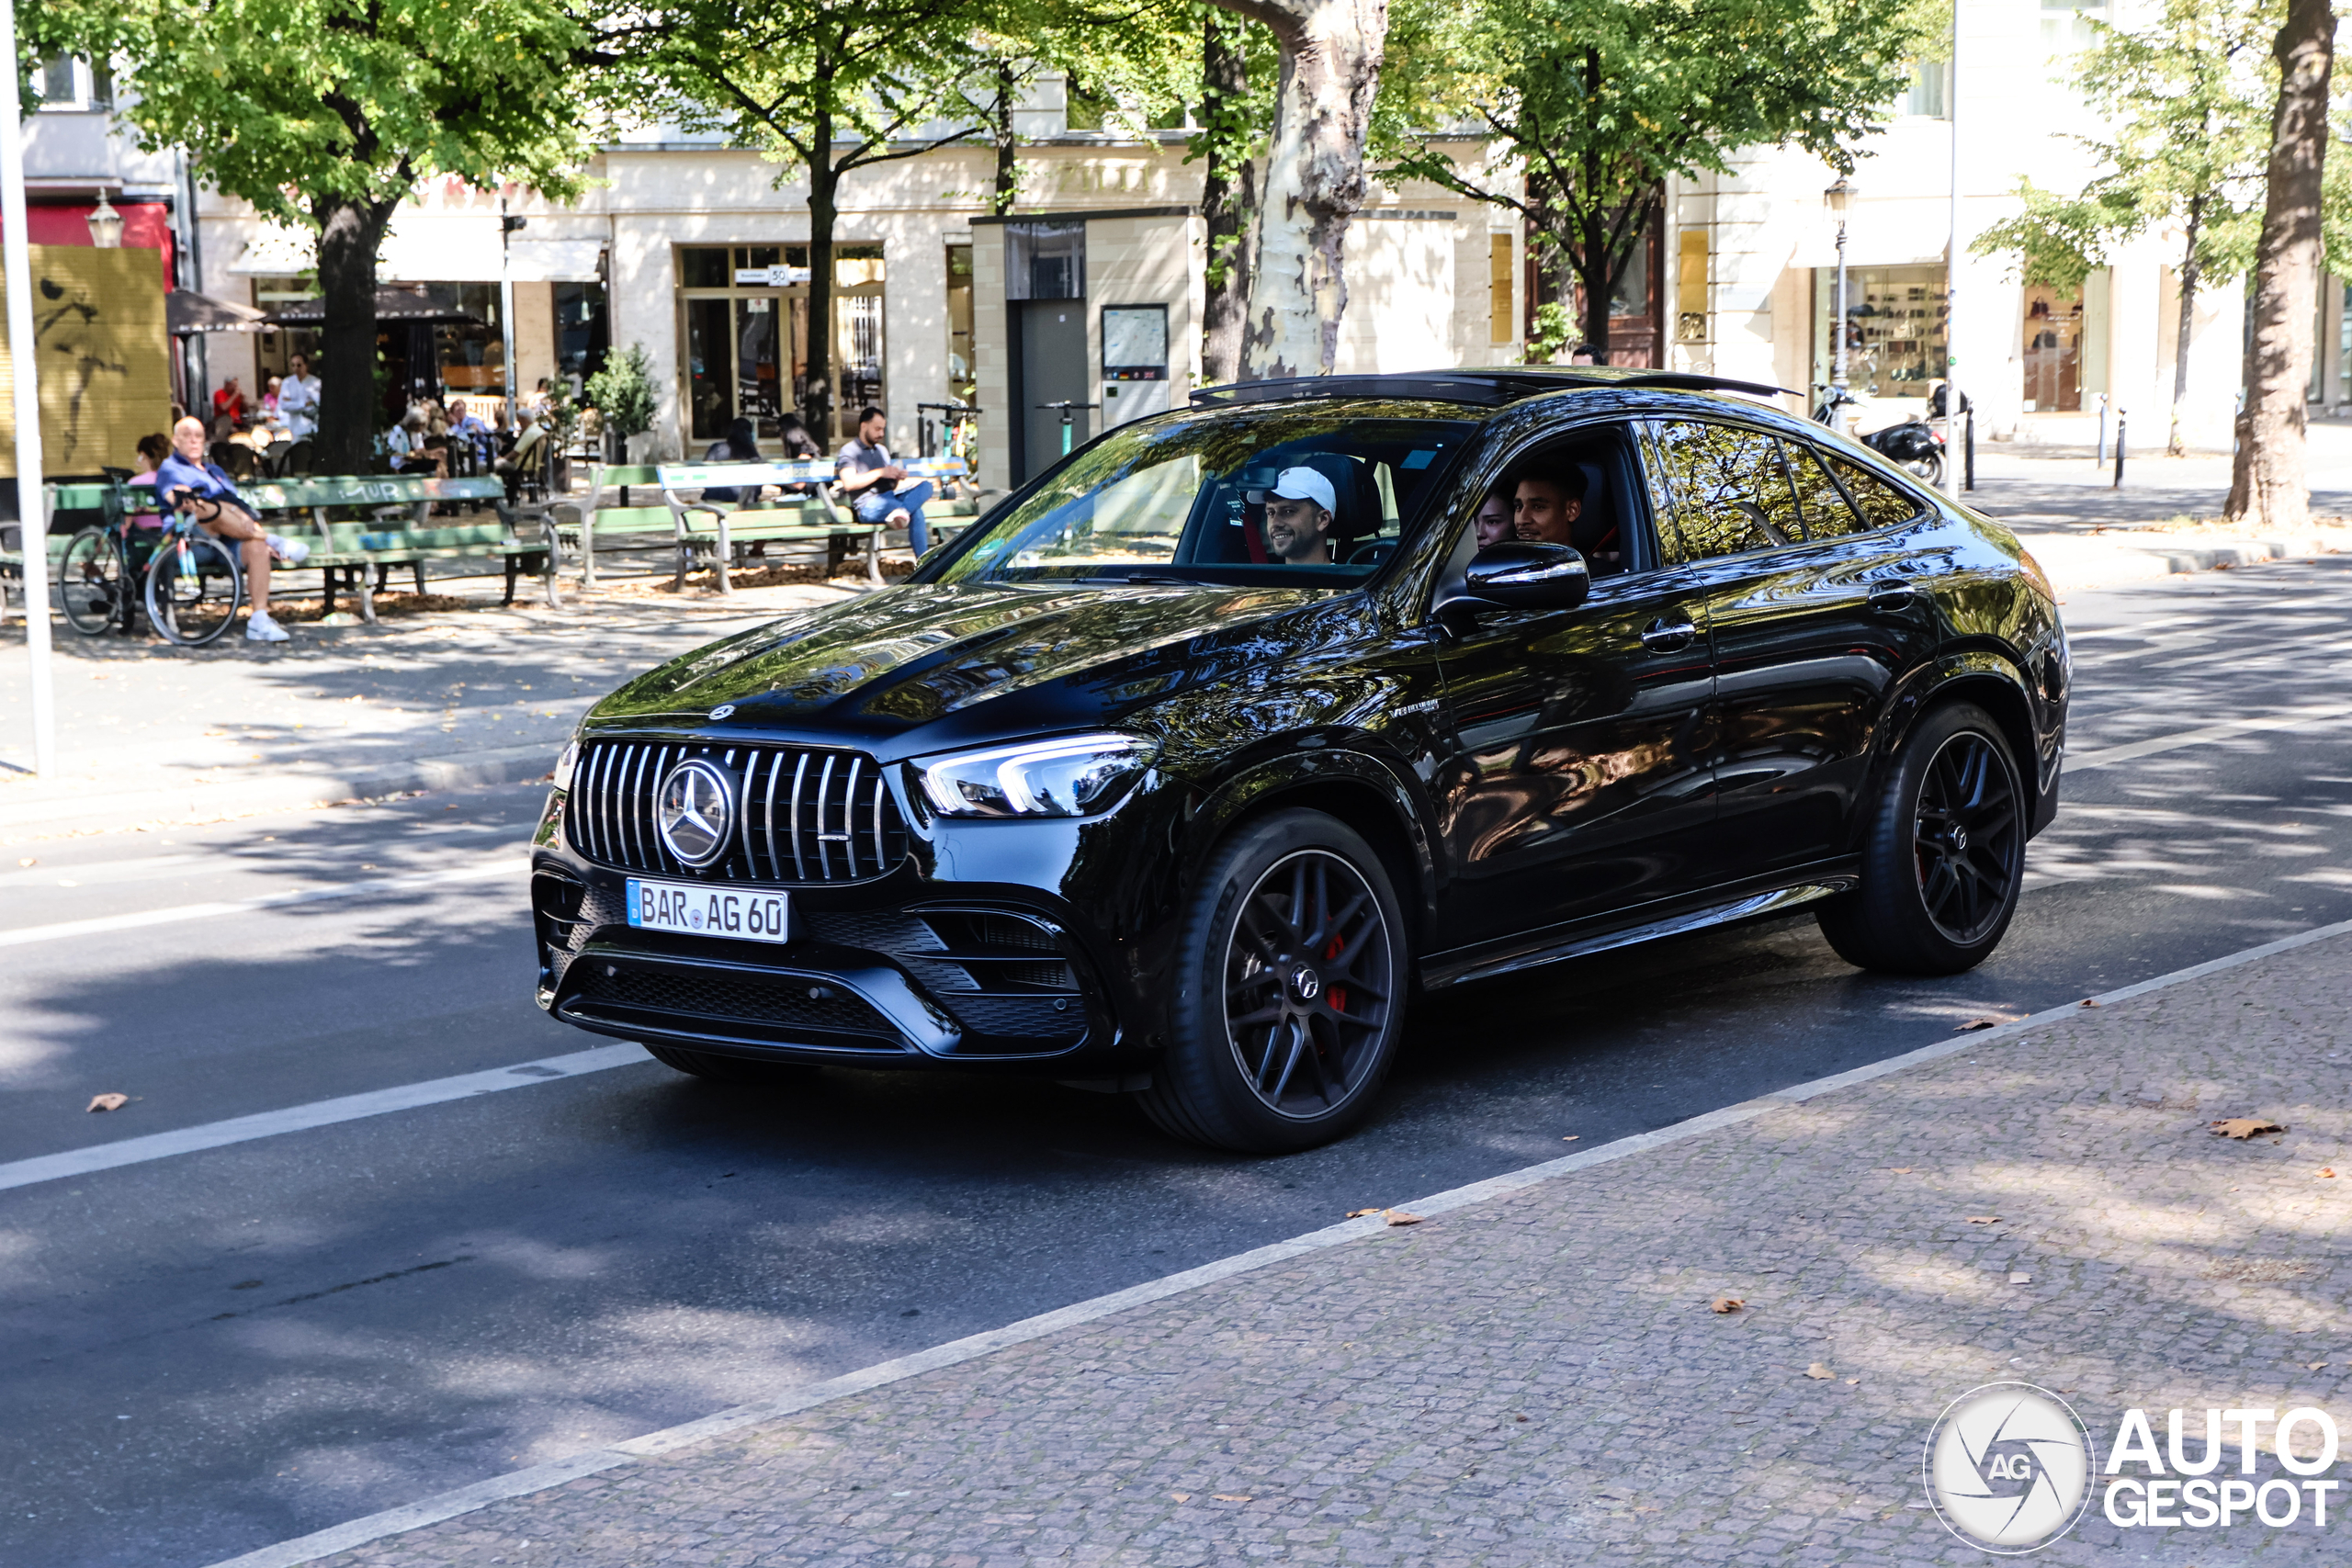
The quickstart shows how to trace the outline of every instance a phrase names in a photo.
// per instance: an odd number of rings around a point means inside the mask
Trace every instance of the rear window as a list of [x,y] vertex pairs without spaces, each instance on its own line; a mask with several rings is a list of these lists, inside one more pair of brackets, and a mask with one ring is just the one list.
[[921,575],[929,581],[1195,581],[1345,585],[1366,578],[1420,525],[1478,425],[1450,404],[1319,403],[1193,410],[1119,428],[1044,476]]

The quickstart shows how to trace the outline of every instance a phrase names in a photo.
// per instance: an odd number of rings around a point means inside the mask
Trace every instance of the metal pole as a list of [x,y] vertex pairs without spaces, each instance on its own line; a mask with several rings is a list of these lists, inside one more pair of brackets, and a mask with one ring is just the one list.
[[516,225],[507,215],[505,196],[502,193],[500,200],[501,254],[500,301],[504,403],[502,423],[510,430],[516,426],[515,412],[517,398],[514,317],[514,311],[511,270],[511,232]]
[[1974,459],[1973,416],[1973,406],[1963,413],[1964,441],[1964,489],[1972,493],[1976,487]]
[[2119,407],[2117,411],[2117,422],[2113,477],[2111,488],[2120,489],[2123,480],[2125,459],[2125,431],[2126,411]]
[[[1961,214],[1959,91],[1960,0],[1953,0],[1946,106],[1951,141],[1949,173],[1949,229],[1947,283],[1947,312],[1944,325],[1947,343],[1946,400],[1948,441],[1962,414],[1962,395],[1957,371],[1957,285],[1961,258]],[[1957,500],[1963,485],[1959,464],[1947,464],[1946,481],[1952,499]],[[1968,440],[1967,488],[1973,491],[1973,413],[1967,422]]]
[[2098,396],[2098,446],[2095,455],[2095,466],[2103,465],[2106,459],[2108,416],[2109,410],[2109,400],[2106,394],[2100,392]]
[[1832,404],[1832,428],[1841,433],[1849,432],[1849,423],[1847,407],[1849,366],[1848,322],[1847,224],[1840,217],[1836,242],[1837,258]]
[[6,301],[13,388],[17,503],[20,528],[35,771],[38,776],[54,776],[56,766],[47,548],[48,512],[43,500],[43,467],[36,361],[14,0],[0,0],[0,227],[6,228],[0,249],[6,270]]

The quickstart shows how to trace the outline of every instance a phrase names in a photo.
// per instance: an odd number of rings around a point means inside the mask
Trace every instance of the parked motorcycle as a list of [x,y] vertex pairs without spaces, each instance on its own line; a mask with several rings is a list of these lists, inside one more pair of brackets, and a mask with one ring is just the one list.
[[1945,462],[1943,436],[1916,415],[1898,423],[1859,436],[1862,443],[1933,486],[1942,484]]

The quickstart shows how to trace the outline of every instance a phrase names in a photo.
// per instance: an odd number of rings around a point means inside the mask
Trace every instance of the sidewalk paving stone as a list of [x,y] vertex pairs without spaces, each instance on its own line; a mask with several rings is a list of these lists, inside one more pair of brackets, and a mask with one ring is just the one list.
[[[2206,976],[1550,1180],[922,1375],[322,1559],[339,1565],[947,1564],[1556,1563],[1959,1564],[1984,1562],[1923,1506],[1920,1446],[1941,1407],[1975,1384],[2015,1378],[2064,1393],[2104,1452],[2124,1407],[2173,1408],[2317,1405],[2348,1416],[2352,1204],[2352,941],[2340,936]],[[2335,1560],[2329,1535],[2352,1499],[2340,1493],[2327,1530],[2243,1521],[2226,1530],[2117,1529],[2094,1507],[2042,1562]],[[2210,1122],[2238,1113],[2277,1118],[2288,1133],[2242,1143],[2213,1135]],[[2266,1450],[2256,1480],[2280,1473]]]

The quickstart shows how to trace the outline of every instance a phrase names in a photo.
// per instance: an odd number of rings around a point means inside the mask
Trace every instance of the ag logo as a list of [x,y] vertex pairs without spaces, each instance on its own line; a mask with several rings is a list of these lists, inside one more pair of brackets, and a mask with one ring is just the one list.
[[730,716],[735,710],[735,705],[726,704],[718,706],[711,710],[707,718],[712,721],[721,721]]
[[2023,1382],[1997,1382],[1974,1389],[1952,1403],[1940,1416],[1927,1441],[1922,1468],[1928,1498],[1945,1525],[1961,1538],[1991,1553],[2011,1555],[2035,1551],[2062,1537],[2075,1525],[2088,1503],[2093,1460],[2085,1428],[2069,1405],[2048,1391]]
[[664,777],[657,804],[657,829],[663,842],[687,866],[698,868],[711,863],[726,853],[733,812],[733,782],[724,771],[705,760],[694,759],[680,763]]

